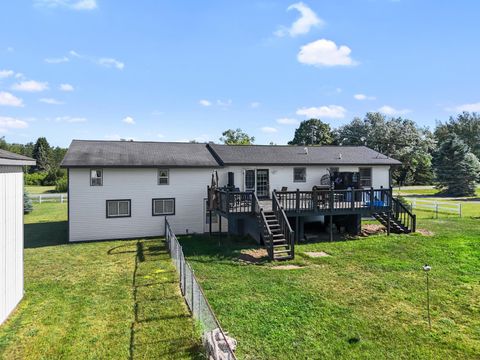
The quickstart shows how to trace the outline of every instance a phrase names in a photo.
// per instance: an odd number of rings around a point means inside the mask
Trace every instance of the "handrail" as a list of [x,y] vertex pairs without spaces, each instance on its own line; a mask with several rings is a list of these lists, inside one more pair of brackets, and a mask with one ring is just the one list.
[[[252,209],[253,213],[257,216],[258,220],[261,224],[263,232],[264,237],[264,241],[270,258],[273,258],[273,234],[270,229],[267,222],[263,209],[260,207],[260,203],[257,196],[255,191],[252,196]],[[268,237],[268,245],[265,241],[265,235],[269,236]]]
[[291,251],[290,255],[293,259],[294,255],[294,249],[295,243],[294,245],[295,240],[294,233],[292,229],[289,221],[284,209],[280,204],[276,191],[274,190],[272,193],[272,211],[274,212],[277,219],[281,227],[283,234],[286,236],[288,244],[290,245],[290,251]]
[[393,213],[394,217],[402,223],[406,227],[412,231],[410,232],[416,232],[416,215],[412,213],[408,207],[403,204],[399,199],[393,197],[393,195],[391,196],[393,208]]

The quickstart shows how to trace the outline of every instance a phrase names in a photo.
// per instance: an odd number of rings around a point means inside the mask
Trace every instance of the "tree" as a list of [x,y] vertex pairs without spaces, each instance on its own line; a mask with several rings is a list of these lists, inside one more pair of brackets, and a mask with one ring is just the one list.
[[294,138],[287,144],[292,145],[330,145],[333,141],[333,137],[331,129],[329,124],[324,123],[318,119],[310,119],[301,122],[299,126],[295,131]]
[[457,135],[470,149],[479,159],[480,157],[480,115],[476,113],[463,112],[455,117],[450,117],[449,121],[445,123],[438,123],[435,132],[435,137],[438,142],[441,143],[447,140],[452,133]]
[[23,200],[24,206],[24,214],[27,214],[34,210],[33,209],[32,201],[30,197],[28,192],[25,189],[24,191],[24,196]]
[[37,161],[36,169],[40,171],[48,171],[51,167],[52,151],[48,142],[45,137],[41,137],[37,139],[37,140],[34,146],[32,156]]
[[243,132],[242,129],[239,128],[235,130],[231,129],[226,130],[222,133],[222,137],[220,139],[224,144],[233,145],[248,145],[253,144],[255,139],[254,137],[250,137],[247,133]]
[[355,118],[348,124],[341,127],[335,131],[335,143],[338,145],[365,145],[381,153],[394,158],[402,162],[402,166],[394,169],[392,173],[393,179],[400,185],[417,181],[421,183],[425,183],[432,180],[433,176],[431,165],[431,152],[433,151],[435,144],[432,133],[427,129],[418,127],[414,121],[400,117],[396,118],[388,118],[383,114],[376,112],[369,112],[363,119]]
[[470,151],[469,147],[455,134],[451,134],[441,143],[439,148],[434,157],[434,166],[439,189],[443,188],[445,193],[454,196],[475,196],[476,182],[480,180],[480,162],[476,156]]

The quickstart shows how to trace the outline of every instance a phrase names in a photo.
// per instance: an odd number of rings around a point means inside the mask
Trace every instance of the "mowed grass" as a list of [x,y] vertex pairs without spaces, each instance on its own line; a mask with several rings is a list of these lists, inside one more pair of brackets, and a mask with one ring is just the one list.
[[161,239],[142,239],[127,241],[114,241],[74,244],[65,244],[67,231],[66,216],[66,204],[35,204],[35,210],[25,217],[25,297],[16,311],[0,329],[0,358],[15,359],[189,359],[202,357],[198,332],[179,291],[175,270]]
[[54,193],[55,191],[55,186],[42,186],[30,185],[26,185],[25,188],[26,191],[31,194],[39,194]]
[[[478,218],[469,217],[433,220],[419,219],[418,228],[431,230],[434,236],[412,235],[378,235],[349,241],[305,244],[296,247],[296,260],[286,263],[301,265],[302,269],[280,270],[273,267],[279,263],[247,264],[238,261],[239,251],[257,247],[250,241],[231,238],[186,237],[181,239],[187,256],[203,286],[207,296],[223,327],[239,341],[237,353],[241,359],[455,359],[479,359],[480,349],[480,227]],[[426,307],[426,279],[422,267],[426,262],[433,267],[430,275],[432,322],[432,331],[428,327]],[[324,251],[332,256],[312,259],[304,253],[308,251]]]

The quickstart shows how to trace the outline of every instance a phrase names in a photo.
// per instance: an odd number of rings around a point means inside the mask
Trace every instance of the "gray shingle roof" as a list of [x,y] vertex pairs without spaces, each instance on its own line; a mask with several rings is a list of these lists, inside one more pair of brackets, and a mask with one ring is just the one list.
[[160,166],[177,167],[219,167],[218,163],[204,144],[157,142],[117,141],[101,141],[73,140],[66,155],[61,164],[64,167],[156,167]]
[[250,164],[291,165],[333,165],[337,164],[368,165],[400,165],[400,162],[377,152],[364,146],[307,146],[308,152],[306,154],[304,146],[280,146],[258,145],[227,145],[210,144],[208,145],[218,157],[223,165],[246,165]]
[[0,149],[0,165],[35,165],[35,160],[29,157],[21,155],[4,150]]

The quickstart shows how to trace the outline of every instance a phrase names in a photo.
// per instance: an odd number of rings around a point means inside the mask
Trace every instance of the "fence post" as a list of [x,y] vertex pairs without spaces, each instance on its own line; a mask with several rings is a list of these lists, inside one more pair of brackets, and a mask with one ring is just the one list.
[[438,204],[439,203],[435,202],[435,209],[436,219],[438,219]]
[[191,299],[192,307],[191,309],[192,313],[194,316],[195,318],[195,313],[194,308],[195,310],[194,303],[194,272],[192,268],[190,268],[191,274],[191,293],[192,291]]
[[63,203],[63,194],[60,194],[60,202]]
[[43,203],[42,202],[42,195],[39,195],[39,204]]

